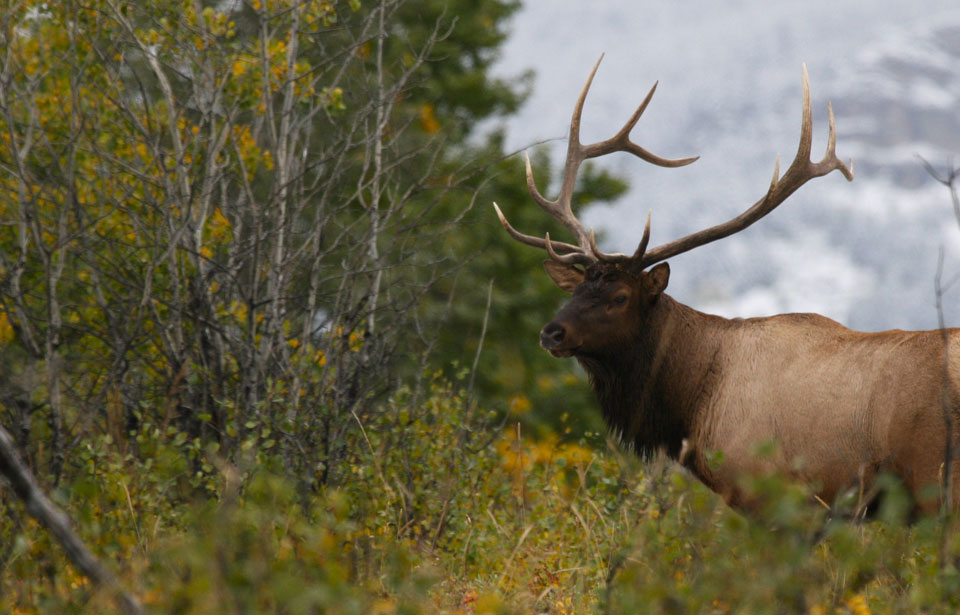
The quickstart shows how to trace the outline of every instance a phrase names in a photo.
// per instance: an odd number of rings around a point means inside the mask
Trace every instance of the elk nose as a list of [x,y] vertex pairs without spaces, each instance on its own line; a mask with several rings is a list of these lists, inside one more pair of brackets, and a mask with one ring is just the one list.
[[563,342],[566,332],[565,328],[561,325],[554,322],[551,322],[544,327],[540,334],[540,343],[543,348],[549,350],[555,348]]

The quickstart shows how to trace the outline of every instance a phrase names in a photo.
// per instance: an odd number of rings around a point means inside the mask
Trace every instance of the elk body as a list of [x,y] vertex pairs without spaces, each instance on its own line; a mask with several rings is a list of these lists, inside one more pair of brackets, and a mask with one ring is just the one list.
[[[960,431],[960,330],[856,332],[818,314],[786,314],[762,318],[728,319],[703,313],[678,302],[665,293],[669,277],[668,258],[738,232],[770,212],[805,182],[836,170],[852,181],[852,168],[836,158],[833,109],[826,155],[816,164],[810,160],[812,125],[808,79],[803,70],[803,117],[798,154],[781,177],[778,160],[767,194],[736,218],[648,250],[650,218],[634,255],[604,254],[572,212],[571,199],[578,169],[584,160],[615,151],[626,151],[659,166],[674,167],[691,163],[697,158],[667,159],[652,154],[630,140],[628,135],[651,99],[656,85],[620,132],[608,140],[586,146],[579,142],[580,115],[599,60],[578,98],[571,123],[568,151],[559,197],[550,202],[536,189],[528,158],[526,179],[534,200],[577,238],[578,246],[523,234],[513,229],[495,203],[500,221],[514,239],[549,252],[544,268],[561,289],[573,294],[570,301],[540,333],[540,345],[555,357],[575,357],[588,374],[607,424],[625,445],[644,455],[662,449],[733,506],[750,509],[755,503],[742,488],[744,476],[777,471],[808,483],[822,502],[830,502],[851,487],[868,494],[873,480],[880,472],[896,474],[914,497],[916,511],[934,511],[942,499],[946,479],[955,485],[960,471],[944,462],[960,454],[955,431]],[[755,451],[761,443],[775,443],[776,454],[759,458]],[[707,463],[716,451],[720,461]]]

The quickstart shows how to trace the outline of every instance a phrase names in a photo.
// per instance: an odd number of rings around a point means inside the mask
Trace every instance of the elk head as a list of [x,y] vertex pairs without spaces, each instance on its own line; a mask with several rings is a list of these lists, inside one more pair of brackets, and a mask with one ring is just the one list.
[[573,293],[573,297],[540,332],[540,345],[555,357],[601,358],[605,355],[622,351],[630,347],[645,327],[648,311],[654,306],[668,283],[669,267],[667,263],[660,263],[647,272],[631,267],[630,263],[592,265],[585,270],[552,261],[544,261],[546,270],[560,287]]
[[541,331],[540,340],[542,347],[556,357],[600,357],[632,342],[643,328],[647,315],[667,286],[669,270],[666,259],[741,231],[769,213],[807,181],[838,169],[849,181],[853,179],[852,162],[846,166],[835,154],[836,136],[832,109],[828,102],[829,136],[826,154],[818,163],[811,162],[812,118],[808,78],[805,65],[802,72],[802,119],[800,143],[795,158],[781,177],[778,155],[770,185],[764,196],[735,218],[651,249],[647,249],[650,231],[649,213],[641,242],[632,255],[602,253],[597,247],[593,231],[587,231],[573,213],[571,201],[579,168],[583,161],[618,151],[628,152],[652,164],[663,167],[680,167],[694,162],[698,157],[668,159],[655,155],[630,140],[630,133],[651,100],[656,88],[656,83],[625,125],[610,139],[587,145],[580,144],[579,134],[582,109],[592,81],[602,59],[602,54],[588,77],[574,108],[559,196],[551,201],[542,196],[535,184],[529,157],[526,161],[527,184],[534,201],[545,211],[570,231],[578,245],[550,240],[549,232],[542,238],[517,232],[509,223],[496,203],[494,207],[503,227],[517,241],[546,250],[550,257],[544,264],[548,273],[560,288],[573,294],[573,298]]

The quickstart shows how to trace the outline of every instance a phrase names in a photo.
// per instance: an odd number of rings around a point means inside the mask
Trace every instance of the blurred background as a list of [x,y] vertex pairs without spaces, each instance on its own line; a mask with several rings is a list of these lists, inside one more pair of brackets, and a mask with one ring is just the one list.
[[[695,164],[679,169],[659,169],[622,153],[606,157],[598,165],[629,181],[630,191],[613,203],[587,208],[582,219],[603,232],[602,246],[611,251],[631,252],[639,238],[647,210],[652,210],[653,246],[736,216],[765,192],[778,152],[784,169],[795,153],[800,129],[801,63],[808,65],[813,101],[815,158],[821,155],[828,135],[826,101],[832,101],[837,123],[839,157],[854,160],[855,181],[848,184],[837,172],[804,186],[775,212],[745,232],[674,259],[669,293],[702,311],[742,317],[797,311],[816,311],[860,330],[931,328],[937,325],[934,285],[939,249],[945,249],[944,282],[960,272],[960,236],[947,190],[924,171],[920,155],[943,172],[960,150],[960,6],[950,0],[771,3],[765,1],[652,3],[617,0],[584,6],[574,1],[528,0],[514,17],[494,73],[505,78],[531,68],[536,74],[528,100],[506,124],[507,149],[519,149],[544,139],[558,165],[573,103],[594,61],[606,52],[582,116],[584,142],[612,136],[656,80],[660,87],[632,136],[645,147],[665,157],[702,156]],[[960,320],[955,293],[944,304],[947,323],[956,326]]]

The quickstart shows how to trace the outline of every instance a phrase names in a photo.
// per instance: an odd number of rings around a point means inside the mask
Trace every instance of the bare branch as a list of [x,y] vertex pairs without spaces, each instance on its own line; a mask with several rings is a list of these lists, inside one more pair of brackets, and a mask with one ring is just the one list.
[[49,530],[77,568],[95,584],[105,588],[114,594],[126,613],[137,615],[142,614],[142,609],[137,599],[123,589],[116,578],[91,552],[71,528],[71,522],[67,515],[53,503],[49,499],[38,486],[31,473],[22,463],[15,451],[13,441],[6,429],[0,426],[0,472],[6,477],[14,491],[23,502],[28,513]]
[[948,160],[946,165],[947,169],[945,175],[940,175],[930,162],[918,155],[918,157],[928,173],[938,182],[947,187],[950,191],[954,214],[956,221],[960,226],[960,196],[958,196],[956,183],[960,177],[960,167],[954,167],[952,160]]

